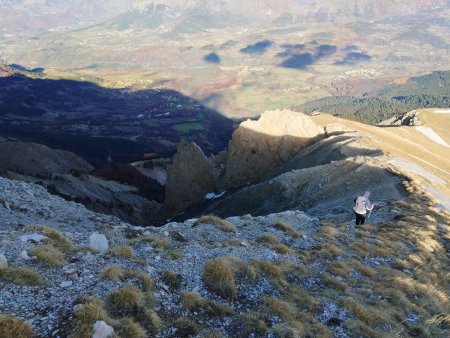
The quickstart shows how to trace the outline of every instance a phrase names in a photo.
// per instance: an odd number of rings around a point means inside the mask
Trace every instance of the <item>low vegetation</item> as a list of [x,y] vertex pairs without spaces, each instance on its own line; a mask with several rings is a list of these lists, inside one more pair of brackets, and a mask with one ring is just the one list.
[[225,232],[234,232],[236,231],[236,227],[230,222],[214,215],[205,215],[201,217],[192,225],[196,226],[200,224],[209,224],[217,226],[219,229]]
[[181,288],[182,280],[182,276],[171,271],[163,271],[161,278],[167,286],[168,285],[173,291],[178,290]]
[[143,291],[152,291],[155,286],[155,282],[153,278],[144,272],[140,270],[136,270],[122,267],[118,265],[113,265],[104,269],[100,274],[102,278],[113,281],[124,281],[131,278],[136,278],[141,287]]
[[59,231],[55,229],[48,226],[42,225],[33,225],[25,228],[25,231],[30,232],[35,231],[39,232],[48,237],[46,243],[60,250],[65,253],[71,252],[75,248],[71,240],[70,240]]
[[57,248],[51,245],[45,245],[38,247],[34,248],[29,251],[29,255],[32,257],[36,257],[37,261],[45,264],[49,266],[62,266],[65,262],[65,258],[63,253]]
[[0,316],[0,337],[5,338],[33,338],[33,332],[31,327],[23,321],[15,317],[11,316]]
[[206,287],[211,291],[217,294],[222,297],[230,299],[235,297],[237,294],[237,288],[234,276],[232,267],[228,260],[224,258],[217,258],[207,262],[205,265],[203,275],[203,280]]
[[134,254],[132,247],[128,246],[115,246],[117,247],[113,247],[108,250],[108,253],[114,256],[130,259],[133,258]]
[[20,285],[36,286],[41,285],[45,282],[44,281],[40,274],[36,271],[30,268],[20,267],[9,267],[0,269],[0,280],[1,280],[15,284]]

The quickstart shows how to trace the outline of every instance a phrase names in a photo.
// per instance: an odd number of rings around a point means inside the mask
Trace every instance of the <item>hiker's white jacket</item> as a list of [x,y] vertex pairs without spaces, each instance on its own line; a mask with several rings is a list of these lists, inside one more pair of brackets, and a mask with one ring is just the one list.
[[353,208],[355,212],[361,215],[366,215],[367,210],[370,211],[373,209],[373,205],[371,203],[369,199],[364,196],[358,196],[356,200],[356,202],[354,208]]

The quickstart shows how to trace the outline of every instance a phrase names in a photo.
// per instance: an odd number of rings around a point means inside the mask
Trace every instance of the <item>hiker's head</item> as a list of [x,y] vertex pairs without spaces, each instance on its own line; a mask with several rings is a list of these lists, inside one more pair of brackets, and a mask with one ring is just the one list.
[[367,198],[369,198],[371,193],[369,192],[371,191],[367,191],[364,193],[364,197]]

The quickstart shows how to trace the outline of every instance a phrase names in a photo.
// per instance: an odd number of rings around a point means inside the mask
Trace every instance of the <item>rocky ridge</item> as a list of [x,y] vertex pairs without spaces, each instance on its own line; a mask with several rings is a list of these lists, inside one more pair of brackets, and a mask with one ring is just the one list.
[[[391,201],[385,205],[386,212],[371,220],[372,226],[357,228],[348,223],[334,224],[310,216],[301,211],[292,210],[260,217],[248,215],[219,220],[213,218],[193,219],[180,223],[172,222],[160,228],[142,228],[127,224],[114,217],[93,213],[81,205],[50,195],[41,186],[0,178],[0,251],[5,256],[8,266],[0,268],[0,316],[6,314],[21,318],[31,326],[38,337],[77,337],[82,329],[90,333],[102,318],[116,330],[127,332],[114,317],[93,317],[87,328],[80,326],[81,314],[99,301],[109,305],[112,291],[133,285],[151,293],[154,298],[153,317],[160,318],[157,327],[147,327],[143,319],[134,318],[147,328],[138,335],[125,333],[124,337],[156,336],[161,337],[208,336],[213,332],[219,336],[250,336],[275,337],[306,332],[315,336],[352,337],[358,335],[354,323],[367,323],[372,316],[379,316],[374,303],[383,306],[386,313],[391,311],[390,299],[391,277],[400,285],[392,287],[403,289],[402,280],[406,278],[418,283],[423,276],[409,269],[408,265],[398,270],[398,261],[407,257],[409,251],[427,245],[421,255],[435,255],[432,271],[440,271],[436,276],[448,273],[445,253],[449,238],[437,237],[440,243],[432,244],[431,239],[399,237],[393,243],[385,237],[403,229],[401,223],[390,226],[390,222],[401,221],[403,204]],[[432,314],[444,311],[447,304],[432,287],[426,297],[433,299],[432,306],[422,302],[422,298],[409,298],[415,305],[402,309],[405,321],[396,321],[388,315],[381,326],[373,325],[366,329],[387,334],[402,327],[409,331],[421,326]],[[205,267],[216,258],[229,262],[233,270],[236,295],[230,298],[211,289],[205,281]],[[32,255],[37,248],[66,243],[48,229],[56,230],[73,243],[73,249],[63,251],[63,261],[57,266],[51,266]],[[22,285],[7,275],[8,268],[30,268],[39,274],[42,281],[39,285]],[[422,215],[439,223],[443,234],[450,225],[450,221],[437,211],[428,211]],[[117,268],[128,273],[129,278],[106,278],[105,269]],[[110,250],[94,251],[92,236],[105,238]],[[363,317],[356,302],[368,298],[372,303],[368,305],[369,317]],[[185,297],[193,296],[202,298],[200,307],[193,309]],[[383,242],[393,246],[398,241],[406,251],[390,251]],[[426,329],[435,334],[444,333],[445,326],[436,325]],[[295,326],[289,319],[296,311],[302,308]],[[419,223],[407,223],[408,231],[421,228]],[[52,243],[52,238],[58,238],[61,242]],[[421,306],[425,312],[417,312]],[[368,238],[362,243],[361,236]]]

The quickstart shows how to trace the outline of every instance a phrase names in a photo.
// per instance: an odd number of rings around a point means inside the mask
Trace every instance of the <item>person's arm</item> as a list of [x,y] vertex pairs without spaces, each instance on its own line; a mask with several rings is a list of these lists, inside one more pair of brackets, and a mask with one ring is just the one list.
[[365,206],[368,211],[372,211],[374,207],[374,204],[371,203],[369,199],[366,199],[365,204]]

